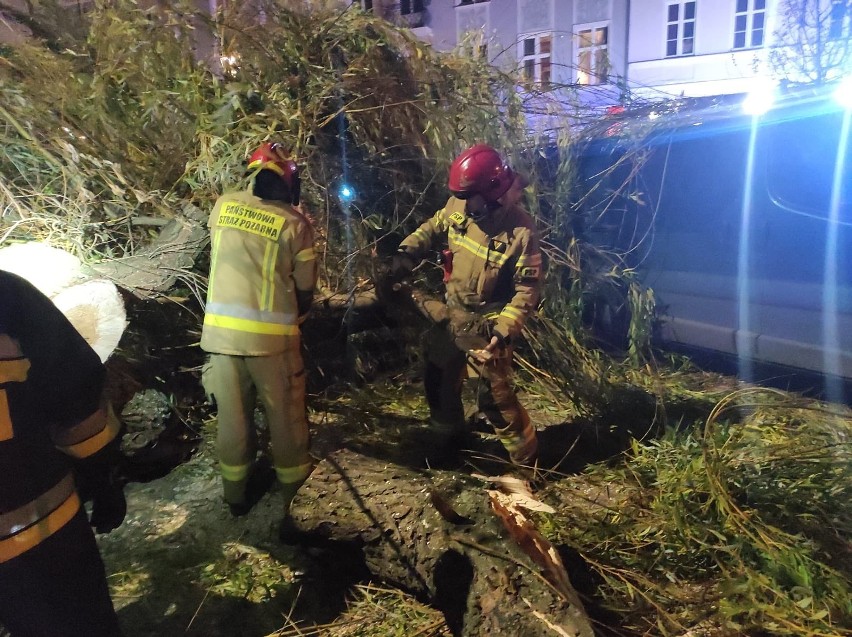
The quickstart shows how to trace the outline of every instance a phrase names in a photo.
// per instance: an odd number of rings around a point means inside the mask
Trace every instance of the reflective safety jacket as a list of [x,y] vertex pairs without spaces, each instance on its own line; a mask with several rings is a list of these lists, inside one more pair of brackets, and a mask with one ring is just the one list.
[[542,276],[542,260],[535,225],[527,212],[517,205],[498,208],[486,218],[475,221],[465,213],[465,202],[452,196],[444,207],[401,242],[400,248],[417,260],[422,259],[429,250],[438,249],[445,240],[452,254],[452,271],[446,284],[447,303],[485,314],[494,319],[494,330],[506,339],[519,336],[527,319],[535,310],[539,300]]
[[206,352],[233,355],[271,355],[299,348],[299,324],[305,317],[299,315],[298,293],[312,293],[317,280],[317,267],[313,245],[313,232],[309,220],[294,208],[283,202],[260,199],[249,192],[224,194],[217,200],[208,222],[211,233],[211,264],[201,346]]
[[71,472],[75,463],[84,463],[115,439],[120,426],[102,400],[105,370],[98,356],[50,300],[24,279],[0,269],[0,469],[0,562],[11,560],[45,540],[72,519],[81,506]]

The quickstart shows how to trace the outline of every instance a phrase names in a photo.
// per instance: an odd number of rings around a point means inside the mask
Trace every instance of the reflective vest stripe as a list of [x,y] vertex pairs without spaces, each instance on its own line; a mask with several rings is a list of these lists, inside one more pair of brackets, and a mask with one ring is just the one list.
[[419,242],[430,242],[430,237],[427,231],[423,229],[419,228],[411,235]]
[[[27,377],[30,366],[30,361],[26,358],[15,358],[17,359],[0,360],[0,384],[14,382],[24,382]],[[13,430],[7,394],[5,389],[0,389],[0,441],[8,440],[13,437]]]
[[511,305],[506,305],[503,309],[499,315],[517,322],[522,319],[523,319],[524,315],[523,311]]
[[25,529],[13,535],[0,539],[0,563],[8,561],[17,557],[36,546],[66,525],[80,509],[81,504],[77,492],[73,492],[55,509],[37,522]]
[[7,395],[5,389],[0,389],[0,441],[10,440],[14,435],[12,424]]
[[204,323],[207,326],[259,334],[270,335],[298,335],[299,331],[298,324],[286,324],[266,322],[207,313],[209,314],[205,314]]
[[278,481],[284,484],[290,484],[302,481],[304,479],[309,475],[311,467],[311,463],[304,464],[293,467],[275,467],[276,475]]
[[484,246],[479,244],[469,237],[460,233],[460,232],[451,226],[449,233],[450,241],[465,249],[473,255],[501,266],[507,262],[508,258],[505,254],[490,250],[488,246]]
[[17,533],[36,523],[61,505],[75,490],[73,475],[69,473],[52,487],[35,499],[26,504],[6,513],[0,514],[0,539],[4,539]]
[[89,426],[89,420],[95,418],[104,423],[101,429],[86,439],[72,444],[58,444],[57,448],[69,455],[75,458],[82,459],[90,456],[102,449],[116,437],[120,429],[120,424],[111,408],[99,411],[81,424],[85,427]]
[[250,464],[240,465],[228,465],[220,461],[219,463],[220,473],[223,479],[232,482],[237,482],[246,479],[248,476],[251,465]]
[[28,371],[30,367],[30,361],[26,358],[16,358],[14,359],[8,359],[0,360],[0,384],[11,382],[24,382],[27,377]]
[[206,311],[212,315],[255,321],[262,323],[269,323],[287,325],[296,324],[298,316],[294,313],[276,312],[267,312],[235,304],[211,302],[207,306]]
[[520,269],[524,267],[534,267],[542,265],[542,260],[541,253],[538,252],[533,254],[523,254],[519,257],[517,265],[517,269]]
[[262,269],[262,277],[260,307],[261,311],[271,311],[273,306],[275,289],[275,275],[278,252],[278,243],[267,242],[265,247],[263,264]]

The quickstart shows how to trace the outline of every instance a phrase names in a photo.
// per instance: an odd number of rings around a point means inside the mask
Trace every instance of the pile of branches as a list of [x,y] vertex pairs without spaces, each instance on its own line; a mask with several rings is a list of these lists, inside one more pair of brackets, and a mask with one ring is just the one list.
[[848,409],[809,402],[769,389],[749,388],[733,392],[717,404],[705,421],[684,429],[671,428],[659,439],[634,444],[622,463],[615,467],[594,464],[578,479],[557,483],[551,494],[558,507],[557,515],[539,520],[552,540],[578,551],[596,574],[603,605],[620,616],[620,626],[644,634],[681,634],[852,635],[852,546],[848,543],[852,533],[852,416]]
[[[367,253],[380,236],[409,230],[440,203],[448,163],[461,147],[480,141],[492,142],[520,162],[532,165],[536,146],[546,142],[528,131],[524,111],[529,95],[516,91],[516,76],[498,71],[477,57],[439,54],[407,32],[355,9],[316,2],[307,13],[299,2],[263,2],[261,21],[256,7],[227,5],[212,17],[177,3],[144,9],[129,0],[97,2],[75,32],[50,23],[47,16],[63,15],[61,4],[48,0],[32,5],[27,23],[40,38],[0,50],[0,141],[0,193],[5,229],[0,241],[37,239],[64,246],[88,261],[130,254],[147,239],[144,219],[174,217],[188,201],[205,209],[223,190],[244,184],[245,158],[260,142],[271,138],[284,142],[305,165],[305,199],[337,260],[330,264],[329,279],[357,251]],[[354,187],[359,196],[343,208],[335,190],[345,181]],[[563,193],[553,193],[563,212],[569,204]],[[1,2],[0,10],[15,10]]]

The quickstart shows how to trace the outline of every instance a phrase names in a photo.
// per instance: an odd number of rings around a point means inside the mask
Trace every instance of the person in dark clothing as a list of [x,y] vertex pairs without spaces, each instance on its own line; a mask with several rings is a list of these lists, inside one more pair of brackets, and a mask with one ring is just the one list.
[[[103,396],[105,369],[95,352],[49,299],[23,278],[0,269],[0,503],[0,623],[15,637],[114,637],[122,635],[109,594],[104,567],[91,526],[99,532],[108,532],[121,525],[127,509],[119,476],[119,424]],[[81,501],[92,499],[91,520]]]

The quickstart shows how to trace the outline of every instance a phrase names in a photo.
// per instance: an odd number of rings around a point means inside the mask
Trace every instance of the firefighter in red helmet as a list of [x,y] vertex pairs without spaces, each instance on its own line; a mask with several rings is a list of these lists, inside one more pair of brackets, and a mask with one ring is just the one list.
[[[103,395],[106,370],[95,352],[49,298],[20,276],[0,270],[0,466],[4,472],[0,482],[0,622],[13,636],[64,637],[116,637],[122,634],[110,598],[102,560],[91,527],[107,533],[120,525],[127,511],[120,477],[119,424]],[[81,503],[92,499],[91,519]]]
[[[471,369],[480,375],[477,394],[479,412],[490,422],[513,462],[518,465],[533,466],[537,452],[537,437],[527,412],[518,400],[511,384],[511,369],[513,346],[539,302],[542,262],[536,229],[530,216],[519,204],[523,181],[505,162],[497,151],[485,144],[477,144],[462,152],[450,166],[448,188],[452,195],[443,208],[402,241],[392,266],[392,275],[397,279],[409,272],[432,250],[448,247],[453,268],[446,278],[446,304],[450,307],[481,315],[487,336],[486,357],[481,357]],[[467,426],[461,397],[463,381],[471,366],[469,354],[459,350],[445,329],[436,326],[426,335],[424,384],[432,426],[449,439],[465,435]]]
[[280,144],[264,143],[249,157],[248,169],[254,172],[250,190],[223,194],[214,205],[208,223],[211,233],[211,262],[201,346],[210,355],[201,377],[206,392],[218,407],[217,451],[225,499],[233,515],[245,515],[258,495],[247,488],[256,466],[257,453],[253,414],[256,398],[261,402],[267,419],[274,470],[284,495],[285,515],[297,490],[311,470],[305,400],[305,373],[300,344],[300,325],[311,307],[317,276],[312,227],[309,219],[296,209],[300,196],[299,169]]

